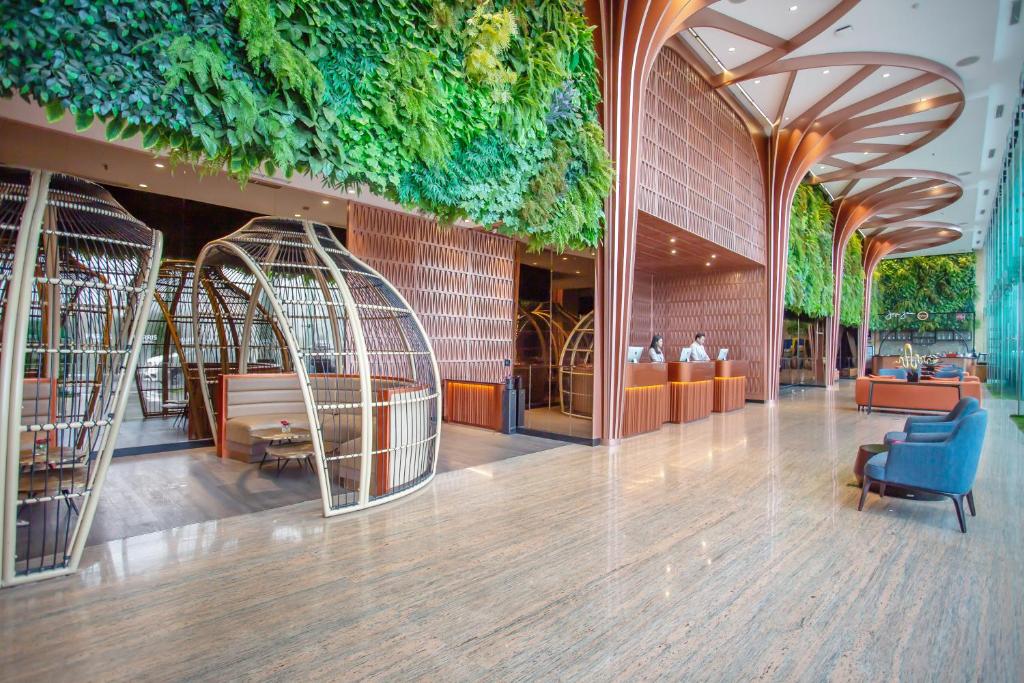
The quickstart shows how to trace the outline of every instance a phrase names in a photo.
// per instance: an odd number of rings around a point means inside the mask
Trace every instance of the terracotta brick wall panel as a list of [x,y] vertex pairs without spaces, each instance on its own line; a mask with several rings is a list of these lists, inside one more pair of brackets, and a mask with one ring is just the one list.
[[504,376],[503,359],[513,357],[515,298],[515,241],[502,236],[461,228],[440,229],[435,221],[395,211],[351,203],[349,209],[348,248],[396,285],[417,313],[433,345],[442,379],[478,382],[501,382]]

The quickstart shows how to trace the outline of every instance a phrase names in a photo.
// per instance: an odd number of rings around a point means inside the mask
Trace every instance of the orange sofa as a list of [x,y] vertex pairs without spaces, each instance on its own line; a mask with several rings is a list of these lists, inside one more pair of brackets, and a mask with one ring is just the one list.
[[977,377],[967,375],[962,381],[950,380],[923,380],[914,384],[895,378],[872,376],[858,378],[856,382],[856,401],[859,408],[916,411],[950,411],[960,398],[971,396],[982,402],[981,385]]

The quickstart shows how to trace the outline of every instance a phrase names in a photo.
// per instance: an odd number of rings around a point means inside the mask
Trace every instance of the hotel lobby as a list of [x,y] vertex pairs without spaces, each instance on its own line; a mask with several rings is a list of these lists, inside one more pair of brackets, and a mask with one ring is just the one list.
[[5,680],[385,679],[1020,680],[1024,677],[1024,549],[1020,491],[1024,483],[1024,152],[1024,31],[1019,0],[717,0],[313,3],[224,1],[66,4],[10,2],[0,12],[0,419],[4,420],[0,488],[0,676]]

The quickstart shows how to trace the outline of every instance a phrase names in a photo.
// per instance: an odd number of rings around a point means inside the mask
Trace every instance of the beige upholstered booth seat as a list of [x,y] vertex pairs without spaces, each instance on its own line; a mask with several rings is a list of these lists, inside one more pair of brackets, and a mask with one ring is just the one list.
[[282,420],[288,420],[294,430],[309,430],[309,423],[303,398],[297,376],[288,374],[223,375],[221,379],[221,417],[219,450],[221,454],[246,462],[259,461],[267,444],[255,437],[254,433],[263,430],[280,429]]

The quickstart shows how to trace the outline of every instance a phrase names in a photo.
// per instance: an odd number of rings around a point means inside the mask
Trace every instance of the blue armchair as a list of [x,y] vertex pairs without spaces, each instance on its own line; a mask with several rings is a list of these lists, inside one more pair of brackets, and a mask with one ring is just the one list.
[[943,441],[921,442],[905,441],[893,443],[888,451],[873,456],[865,465],[863,487],[858,510],[862,510],[872,483],[878,483],[880,495],[884,496],[886,485],[891,484],[903,488],[947,496],[953,500],[961,531],[966,534],[966,524],[963,509],[963,501],[966,496],[971,515],[976,516],[973,487],[982,449],[987,421],[987,411],[979,409],[959,420]]
[[878,376],[883,377],[889,377],[906,380],[907,378],[907,373],[906,369],[900,368],[883,368],[878,371]]
[[897,441],[941,441],[951,432],[960,419],[977,411],[980,407],[979,401],[972,397],[963,397],[948,414],[939,416],[908,416],[902,431],[887,432],[884,438],[884,444],[889,445]]

